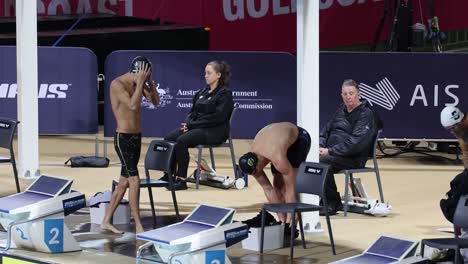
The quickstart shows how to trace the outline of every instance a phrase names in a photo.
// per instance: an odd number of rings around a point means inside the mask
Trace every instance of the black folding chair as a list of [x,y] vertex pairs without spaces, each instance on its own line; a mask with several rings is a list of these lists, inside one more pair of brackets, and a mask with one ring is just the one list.
[[463,263],[462,257],[460,254],[460,249],[464,248],[468,248],[468,238],[459,238],[458,232],[459,228],[468,229],[468,195],[462,195],[457,204],[453,219],[454,230],[455,238],[446,238],[424,239],[421,242],[421,256],[424,256],[424,249],[425,245],[433,248],[442,249],[451,249],[455,250],[455,264]]
[[10,157],[6,157],[0,156],[0,163],[11,163],[13,168],[17,192],[21,192],[20,189],[16,164],[13,147],[13,140],[17,127],[18,121],[11,119],[0,118],[0,148],[8,149],[10,153]]
[[[156,226],[156,217],[153,199],[152,188],[155,187],[166,187],[171,190],[173,202],[176,214],[177,221],[180,221],[179,213],[176,196],[173,186],[173,173],[171,169],[171,162],[174,151],[175,143],[161,140],[153,140],[150,144],[145,157],[145,179],[140,179],[140,188],[147,188],[148,190],[152,212],[154,229]],[[168,175],[167,181],[151,179],[149,170],[154,170],[161,171]],[[112,185],[112,190],[113,192],[118,184],[118,180],[113,180]]]
[[[231,132],[229,132],[229,136],[226,142],[220,143],[221,144],[199,145],[195,146],[198,150],[198,154],[197,161],[198,159],[197,169],[195,175],[195,181],[197,190],[199,188],[200,174],[201,172],[200,167],[202,156],[203,147],[204,148],[209,148],[211,164],[213,169],[216,170],[215,159],[214,160],[213,148],[217,148],[226,147],[230,149],[231,160],[232,162],[234,172],[234,176],[236,179],[241,176],[238,173],[236,164],[236,160],[234,151],[233,142],[231,135]],[[231,126],[234,115],[238,108],[234,108],[232,112],[229,121]]]
[[349,206],[349,201],[353,199],[353,195],[349,193],[349,184],[354,185],[353,175],[360,173],[367,173],[371,172],[375,173],[379,191],[380,197],[380,202],[384,203],[384,198],[381,181],[380,175],[380,171],[378,165],[376,155],[377,149],[378,139],[382,131],[383,130],[379,130],[376,135],[374,139],[374,143],[372,147],[374,147],[370,151],[370,157],[372,157],[373,167],[366,167],[358,169],[346,169],[339,172],[345,174],[345,179],[344,210],[344,214],[346,217]]
[[[294,233],[296,229],[295,218],[296,212],[298,215],[299,224],[303,247],[305,249],[306,247],[301,213],[303,212],[320,211],[323,207],[327,209],[327,202],[325,194],[325,183],[329,166],[324,164],[309,162],[302,162],[297,172],[297,175],[295,181],[295,189],[297,202],[293,203],[271,204],[264,204],[262,210],[261,241],[260,248],[260,252],[263,253],[264,233],[266,211],[281,213],[287,213],[291,214],[291,230],[290,253],[290,258],[293,259],[294,241]],[[311,204],[303,203],[299,201],[299,193],[305,193],[319,196],[323,202],[323,206]],[[333,254],[336,255],[336,254],[332,231],[328,210],[324,209],[328,228],[329,236]]]

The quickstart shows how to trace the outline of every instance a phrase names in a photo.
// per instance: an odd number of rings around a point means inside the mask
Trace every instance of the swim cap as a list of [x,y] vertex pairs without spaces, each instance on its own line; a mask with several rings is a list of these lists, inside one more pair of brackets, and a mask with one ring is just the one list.
[[454,125],[458,123],[462,120],[464,116],[463,112],[460,111],[460,109],[454,106],[447,106],[441,111],[440,118],[442,126],[447,127],[453,126]]
[[143,63],[145,63],[149,64],[150,70],[152,69],[152,65],[150,60],[145,57],[141,56],[137,56],[132,60],[130,72],[135,73],[141,68]]
[[252,152],[248,152],[239,158],[239,166],[241,170],[245,173],[250,174],[255,170],[257,163],[258,160],[256,154]]

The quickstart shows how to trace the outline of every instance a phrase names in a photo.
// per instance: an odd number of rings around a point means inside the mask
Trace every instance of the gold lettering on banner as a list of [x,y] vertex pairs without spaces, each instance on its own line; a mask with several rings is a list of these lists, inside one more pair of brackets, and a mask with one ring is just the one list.
[[[37,11],[38,15],[62,15],[94,13],[116,14],[118,10],[122,10],[122,15],[129,16],[133,16],[133,0],[53,0],[49,1],[43,0],[37,0]],[[4,16],[8,17],[15,16],[15,6],[16,0],[4,0]]]
[[228,21],[232,21],[241,20],[247,17],[256,18],[261,18],[267,15],[271,11],[273,16],[280,15],[285,15],[287,14],[296,13],[296,0],[291,0],[289,4],[287,1],[277,0],[223,0],[223,10],[224,18]]

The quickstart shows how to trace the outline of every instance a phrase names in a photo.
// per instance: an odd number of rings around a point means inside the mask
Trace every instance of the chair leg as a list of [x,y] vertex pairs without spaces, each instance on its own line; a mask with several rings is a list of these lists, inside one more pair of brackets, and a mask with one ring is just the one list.
[[264,236],[265,220],[266,216],[265,209],[262,208],[262,212],[261,225],[261,229],[260,246],[260,253],[263,254],[264,240]]
[[379,170],[377,167],[376,172],[375,170],[378,185],[380,197],[382,203],[384,203],[384,198],[382,186],[381,181]]
[[290,242],[290,259],[292,260],[294,258],[293,253],[294,255],[294,235],[296,228],[295,217],[295,213],[297,213],[293,210],[291,217],[291,221],[290,228],[291,226],[290,235],[291,235]]
[[[116,186],[118,183],[116,183],[113,179],[112,183],[112,187],[111,189],[112,191],[112,195],[115,190]],[[113,222],[113,216],[112,214],[110,221],[112,224]]]
[[423,257],[424,257],[424,251],[425,247],[424,240],[421,241],[420,256]]
[[151,208],[152,212],[153,220],[153,228],[156,228],[156,216],[155,211],[153,198],[152,189],[151,187],[148,187],[148,193],[149,195]]
[[213,148],[211,147],[209,147],[210,157],[211,162],[213,170],[217,171],[216,170],[215,160],[214,157]]
[[304,233],[303,229],[302,214],[300,211],[298,214],[299,225],[300,229],[300,233],[302,240],[303,248],[306,249],[306,246]]
[[180,218],[178,206],[176,197],[176,193],[175,193],[174,189],[171,190],[173,202],[176,214],[177,223],[178,222],[180,221]]
[[332,232],[332,228],[329,215],[327,210],[326,212],[326,218],[328,229],[330,241],[332,249],[333,255],[336,255],[336,253],[334,241]]
[[[465,262],[462,259],[462,256],[460,254],[460,249],[458,248],[456,249],[455,250],[455,260],[454,264],[462,264]],[[462,260],[462,261],[461,263],[460,260]]]
[[237,169],[235,155],[233,147],[232,140],[230,140],[229,143],[229,147],[231,155],[232,165],[233,165],[234,175],[235,179],[242,177],[241,176]]
[[15,180],[16,187],[17,191],[17,193],[20,193],[21,192],[19,184],[18,174],[15,160],[13,152],[11,152],[11,161],[13,169]]
[[345,175],[345,192],[344,196],[345,200],[344,209],[344,216],[347,216],[347,213],[349,204],[349,182],[350,176],[348,172],[346,172]]
[[203,147],[199,146],[198,149],[198,161],[196,175],[195,174],[196,180],[196,189],[199,189],[199,182],[201,171],[202,154]]

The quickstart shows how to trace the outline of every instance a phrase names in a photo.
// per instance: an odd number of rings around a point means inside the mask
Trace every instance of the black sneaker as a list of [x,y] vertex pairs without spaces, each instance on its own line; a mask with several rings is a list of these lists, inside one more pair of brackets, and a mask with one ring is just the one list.
[[165,182],[169,181],[169,177],[167,173],[163,173],[165,174],[160,178],[157,180],[162,181],[167,181]]
[[[256,216],[250,219],[241,222],[247,225],[250,229],[250,227],[257,228],[261,227],[261,221],[262,213],[260,210],[260,213]],[[267,211],[265,211],[265,226],[268,226],[274,223],[276,223],[276,220],[274,216]]]
[[341,211],[343,210],[343,206],[341,202],[342,201],[337,201],[339,202],[330,202],[327,206],[327,208],[323,207],[321,211],[320,209],[319,215],[322,216],[326,216],[325,209],[329,211],[328,212],[329,216],[336,215],[337,211]]
[[[173,182],[173,187],[175,191],[184,190],[188,189],[186,182],[180,179],[178,179]],[[169,186],[167,187],[165,188],[169,190],[170,190]]]
[[[284,226],[285,224],[284,231],[284,237],[285,241],[290,240],[291,232],[291,228],[289,223],[285,223]],[[294,232],[294,239],[296,239],[299,235],[299,231],[296,227],[296,230]]]

